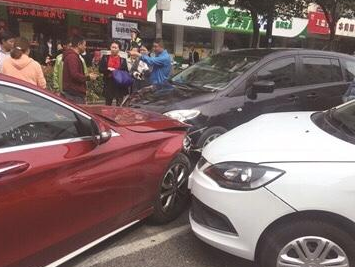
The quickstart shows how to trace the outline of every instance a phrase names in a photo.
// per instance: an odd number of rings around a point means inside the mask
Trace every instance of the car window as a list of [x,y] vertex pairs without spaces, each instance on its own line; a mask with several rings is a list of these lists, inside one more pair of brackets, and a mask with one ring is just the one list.
[[332,69],[332,81],[334,82],[343,81],[343,76],[340,63],[338,59],[331,59]]
[[200,88],[211,91],[218,90],[223,90],[231,81],[245,72],[255,65],[261,59],[257,57],[240,54],[235,55],[227,53],[226,54],[218,54],[211,57],[208,57],[178,74],[171,79],[172,82],[191,87],[191,90],[200,90]]
[[21,90],[0,85],[0,149],[2,148],[44,142],[81,137],[91,136],[91,121],[75,113],[68,109],[41,97]]
[[263,67],[257,73],[257,81],[273,81],[275,84],[275,89],[286,88],[292,87],[296,85],[296,61],[294,57],[287,57],[289,58],[284,58],[276,60]]
[[320,84],[341,81],[343,80],[339,60],[327,58],[311,57],[302,57],[303,69],[303,75],[305,84],[308,85]]
[[349,60],[345,60],[345,68],[347,81],[353,81],[355,78],[355,61]]

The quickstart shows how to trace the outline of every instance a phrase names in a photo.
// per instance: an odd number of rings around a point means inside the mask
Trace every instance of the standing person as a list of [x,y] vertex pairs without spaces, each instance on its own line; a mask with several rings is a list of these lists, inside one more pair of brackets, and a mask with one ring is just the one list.
[[14,47],[10,54],[10,57],[5,59],[2,70],[5,75],[8,75],[27,82],[40,87],[45,90],[46,86],[46,81],[40,64],[31,58],[29,57],[30,49],[30,45],[29,41],[25,38],[20,37],[15,39],[14,43]]
[[0,35],[0,73],[2,72],[2,68],[4,60],[9,57],[10,57],[10,53],[11,51],[14,47],[15,38],[13,34],[9,32],[5,31],[3,31]]
[[127,61],[119,55],[121,45],[119,42],[113,41],[110,47],[111,55],[107,56],[107,55],[103,56],[100,62],[99,66],[99,70],[104,76],[104,93],[106,101],[106,105],[111,106],[114,99],[116,99],[116,105],[119,106],[125,96],[129,94],[129,88],[120,86],[115,83],[113,76],[113,71],[118,70],[127,71],[128,73]]
[[136,28],[132,28],[130,29],[131,33],[131,38],[129,48],[129,50],[131,50],[136,47],[139,49],[142,45],[142,39],[138,36],[140,35],[140,31]]
[[[146,63],[144,62],[138,57],[137,59],[130,70],[131,75],[134,77],[134,83],[132,87],[133,94],[141,89],[150,85],[149,81],[150,69]],[[140,54],[143,55],[148,55],[149,57],[149,52],[146,46],[142,45],[140,49]]]
[[171,71],[171,58],[169,54],[165,48],[164,50],[164,43],[160,40],[156,40],[153,45],[153,50],[156,57],[150,57],[147,55],[142,55],[141,53],[133,52],[129,52],[133,55],[139,56],[143,62],[144,62],[150,67],[152,67],[152,71],[150,77],[150,83],[158,89],[161,89],[166,83],[170,75]]
[[61,53],[57,55],[56,60],[55,58],[55,63],[53,71],[53,89],[58,92],[62,92],[63,90],[63,55],[64,51],[65,51],[71,47],[71,42],[68,40],[64,40],[66,41],[62,41],[61,45],[62,49],[61,48]]
[[86,102],[85,98],[86,98],[87,87],[86,82],[92,80],[96,80],[97,75],[92,73],[88,74],[85,73],[85,69],[86,67],[82,60],[80,54],[84,53],[86,49],[86,42],[84,38],[80,36],[74,36],[72,39],[72,47],[68,49],[64,52],[63,59],[63,96],[69,100],[75,103],[80,104],[85,104]]
[[189,53],[189,64],[190,66],[195,64],[195,63],[199,62],[200,59],[199,54],[195,49],[195,47],[193,46],[191,46],[191,49]]
[[138,51],[139,53],[139,49],[138,47],[134,47],[130,50],[136,53],[134,53],[134,54],[129,56],[127,60],[127,64],[128,70],[131,74],[131,71],[134,65],[138,63],[136,62],[139,61],[139,57],[136,55]]

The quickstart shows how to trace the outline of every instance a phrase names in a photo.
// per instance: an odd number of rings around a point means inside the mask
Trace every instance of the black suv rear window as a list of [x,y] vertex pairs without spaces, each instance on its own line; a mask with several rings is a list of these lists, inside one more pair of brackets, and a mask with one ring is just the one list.
[[303,72],[304,80],[307,85],[319,84],[335,82],[342,81],[343,79],[340,64],[338,59],[323,58],[317,57],[302,57],[303,68]]

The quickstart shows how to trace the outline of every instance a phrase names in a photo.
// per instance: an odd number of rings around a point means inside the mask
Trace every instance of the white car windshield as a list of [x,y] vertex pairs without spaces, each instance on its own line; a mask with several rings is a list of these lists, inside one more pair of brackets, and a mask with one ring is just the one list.
[[348,103],[330,111],[330,115],[332,119],[338,122],[338,126],[342,128],[350,134],[355,135],[355,101],[351,101],[353,102]]

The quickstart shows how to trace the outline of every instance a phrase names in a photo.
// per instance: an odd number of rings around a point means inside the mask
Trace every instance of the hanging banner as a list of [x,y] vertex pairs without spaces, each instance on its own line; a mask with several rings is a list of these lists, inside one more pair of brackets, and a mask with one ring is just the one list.
[[117,21],[113,20],[112,23],[112,38],[115,39],[121,39],[130,40],[131,38],[131,34],[130,29],[133,28],[138,28],[138,24],[136,23],[121,21]]
[[62,9],[75,10],[97,14],[101,14],[115,16],[126,17],[146,20],[147,16],[147,0],[14,0],[14,2],[37,5],[48,7],[58,8]]

